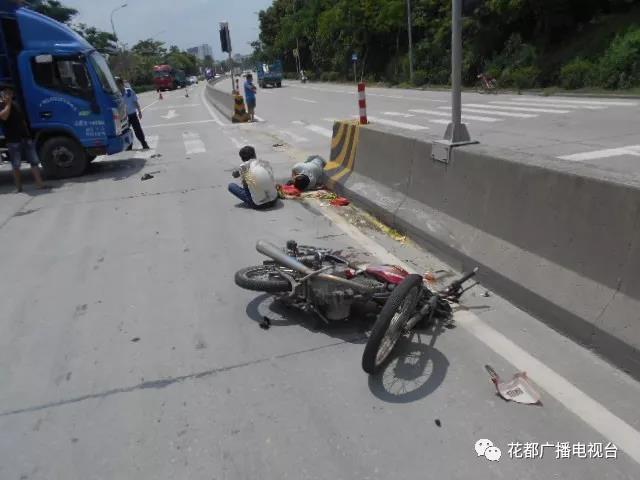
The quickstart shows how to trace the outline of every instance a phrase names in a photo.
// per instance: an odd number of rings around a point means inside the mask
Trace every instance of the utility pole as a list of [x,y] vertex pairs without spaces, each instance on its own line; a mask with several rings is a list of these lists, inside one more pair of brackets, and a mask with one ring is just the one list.
[[434,142],[432,152],[432,159],[448,163],[451,157],[451,152],[454,147],[476,143],[476,141],[472,141],[466,125],[461,120],[462,110],[461,88],[462,78],[462,60],[463,56],[462,41],[462,28],[463,0],[452,0],[452,75],[451,73],[452,93],[452,117],[445,134],[444,140]]
[[411,4],[411,0],[407,0],[407,11],[408,33],[409,55],[409,64],[410,82],[413,83],[414,79],[413,51],[412,30],[412,19]]

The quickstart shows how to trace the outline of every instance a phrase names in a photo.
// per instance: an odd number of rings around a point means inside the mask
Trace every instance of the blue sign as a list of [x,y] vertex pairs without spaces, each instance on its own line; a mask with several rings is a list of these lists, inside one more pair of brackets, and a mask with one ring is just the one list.
[[358,60],[358,55],[357,53],[353,53],[352,56],[352,60],[353,62],[357,62]]

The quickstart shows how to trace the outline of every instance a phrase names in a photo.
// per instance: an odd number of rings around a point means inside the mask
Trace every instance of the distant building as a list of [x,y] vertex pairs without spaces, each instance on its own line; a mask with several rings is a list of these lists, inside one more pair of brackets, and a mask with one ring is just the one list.
[[203,61],[208,56],[213,59],[213,50],[211,46],[207,44],[203,44],[196,47],[188,48],[187,52],[196,56],[199,60]]

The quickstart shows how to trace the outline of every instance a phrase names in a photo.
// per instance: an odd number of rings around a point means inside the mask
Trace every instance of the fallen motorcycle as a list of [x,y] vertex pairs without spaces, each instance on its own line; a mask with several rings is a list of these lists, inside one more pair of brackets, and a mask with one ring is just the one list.
[[256,244],[257,251],[270,258],[261,265],[244,268],[235,274],[235,283],[245,289],[273,294],[278,301],[316,315],[326,323],[348,320],[354,305],[374,302],[382,308],[375,323],[365,349],[362,365],[366,373],[374,373],[386,360],[400,337],[423,321],[448,320],[452,317],[451,302],[457,302],[465,290],[462,285],[476,274],[477,269],[456,281],[440,292],[431,291],[422,276],[410,273],[400,267],[389,265],[358,267],[332,250],[308,246],[300,246],[294,241],[287,242],[286,249],[281,249],[270,243],[262,240]]

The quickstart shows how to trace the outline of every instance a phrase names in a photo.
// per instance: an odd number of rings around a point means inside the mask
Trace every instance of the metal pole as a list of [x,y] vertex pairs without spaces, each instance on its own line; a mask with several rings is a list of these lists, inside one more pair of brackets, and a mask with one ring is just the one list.
[[233,69],[234,69],[232,60],[232,56],[231,52],[228,52],[229,56],[229,64],[231,75],[232,89],[232,93],[236,91],[235,89],[234,74]]
[[452,17],[452,118],[454,137],[452,141],[457,141],[455,133],[460,129],[461,119],[461,90],[462,68],[462,0],[453,0]]
[[412,30],[412,25],[411,4],[411,0],[407,0],[407,12],[408,32],[409,54],[409,62],[410,78],[410,82],[413,83],[414,79],[413,53]]

